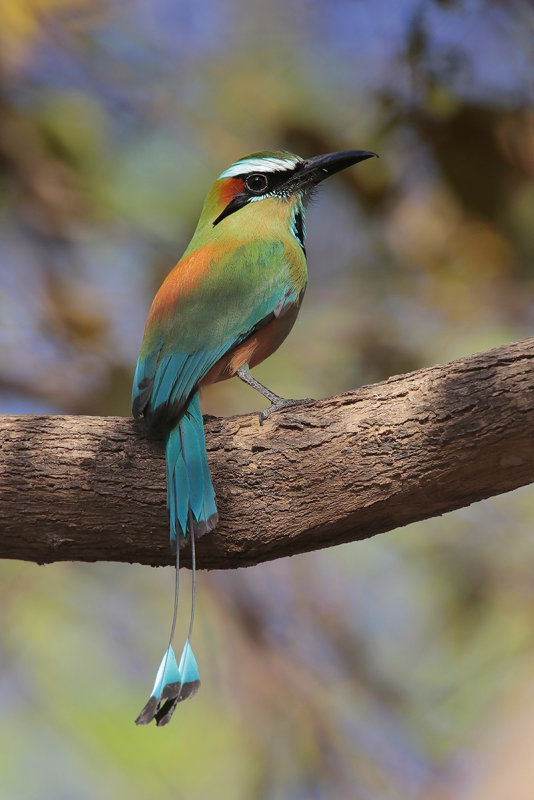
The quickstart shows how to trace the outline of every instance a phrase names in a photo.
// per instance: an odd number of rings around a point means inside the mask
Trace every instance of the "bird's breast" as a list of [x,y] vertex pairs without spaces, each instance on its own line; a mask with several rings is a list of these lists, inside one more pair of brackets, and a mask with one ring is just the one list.
[[253,332],[247,339],[227,352],[210,370],[200,383],[201,387],[207,385],[230,378],[235,375],[238,369],[246,364],[252,368],[258,365],[278,349],[289,333],[297,317],[303,295],[303,291],[297,302],[290,306],[284,314],[278,317],[274,316],[266,325]]

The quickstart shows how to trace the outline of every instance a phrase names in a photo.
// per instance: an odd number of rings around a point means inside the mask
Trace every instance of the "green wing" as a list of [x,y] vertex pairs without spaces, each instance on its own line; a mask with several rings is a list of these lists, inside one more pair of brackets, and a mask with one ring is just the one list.
[[168,419],[176,418],[199,382],[224,354],[251,335],[254,331],[297,301],[306,283],[305,263],[296,276],[281,242],[270,244],[258,241],[233,250],[228,256],[222,256],[188,295],[182,298],[175,314],[165,325],[155,325],[146,331],[135,374],[132,397],[132,410],[135,418],[143,414],[154,425]]

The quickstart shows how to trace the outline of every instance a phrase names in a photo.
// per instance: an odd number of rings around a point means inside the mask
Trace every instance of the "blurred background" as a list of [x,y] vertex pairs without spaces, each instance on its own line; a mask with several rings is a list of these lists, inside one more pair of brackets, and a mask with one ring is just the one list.
[[[0,413],[128,414],[132,375],[148,310],[157,287],[186,247],[209,185],[230,162],[254,150],[286,148],[306,157],[340,149],[374,149],[382,155],[325,183],[308,213],[309,288],[297,326],[284,346],[256,374],[280,395],[321,397],[528,336],[534,323],[534,8],[522,0],[270,0],[0,0]],[[9,561],[0,564],[0,796],[17,800],[144,798],[448,800],[532,799],[534,720],[534,490],[527,488],[448,515],[358,543],[234,572],[201,573],[195,646],[204,684],[196,699],[180,708],[168,728],[136,728],[132,722],[147,698],[171,621],[173,570],[105,563],[40,566]],[[230,415],[260,408],[258,395],[232,380],[204,394],[204,412]]]

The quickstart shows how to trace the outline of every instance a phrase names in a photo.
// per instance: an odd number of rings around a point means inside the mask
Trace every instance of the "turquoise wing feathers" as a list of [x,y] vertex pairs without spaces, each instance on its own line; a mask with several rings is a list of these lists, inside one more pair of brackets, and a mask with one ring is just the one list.
[[150,352],[147,358],[140,357],[137,363],[132,394],[132,413],[136,419],[143,414],[149,423],[155,426],[162,422],[177,418],[200,380],[235,342],[225,342],[221,347],[189,353],[183,352],[165,353],[164,337],[162,335],[155,349]]
[[204,376],[224,355],[246,339],[257,329],[298,301],[305,286],[305,280],[295,280],[283,245],[280,241],[265,248],[254,242],[239,248],[225,258],[219,257],[215,269],[206,273],[193,290],[181,296],[174,313],[163,322],[149,319],[135,375],[132,396],[132,411],[135,418],[143,414],[152,425],[177,417]]

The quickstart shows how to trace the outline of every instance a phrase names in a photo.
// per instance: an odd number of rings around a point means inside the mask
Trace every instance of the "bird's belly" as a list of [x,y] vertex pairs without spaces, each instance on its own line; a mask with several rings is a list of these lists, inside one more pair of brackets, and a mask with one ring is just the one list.
[[252,368],[258,365],[275,351],[282,343],[290,331],[297,317],[299,305],[295,304],[282,316],[276,317],[263,328],[257,331],[237,346],[229,351],[209,370],[200,383],[203,386],[230,378],[235,375],[238,369],[246,364]]

